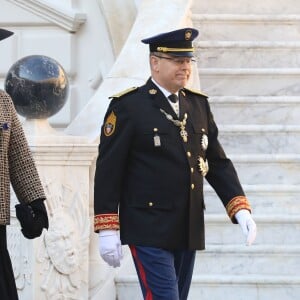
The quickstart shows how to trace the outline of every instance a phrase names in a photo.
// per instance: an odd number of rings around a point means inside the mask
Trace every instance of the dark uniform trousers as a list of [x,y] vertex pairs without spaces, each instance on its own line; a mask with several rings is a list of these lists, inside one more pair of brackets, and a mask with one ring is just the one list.
[[187,298],[191,282],[195,258],[195,251],[187,250],[176,250],[172,251],[151,247],[135,246],[131,245],[130,248],[143,294],[145,300],[186,300]]

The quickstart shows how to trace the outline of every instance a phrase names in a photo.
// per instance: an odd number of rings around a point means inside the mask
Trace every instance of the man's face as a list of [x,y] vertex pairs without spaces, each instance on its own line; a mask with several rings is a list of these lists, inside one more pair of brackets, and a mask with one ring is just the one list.
[[152,69],[152,77],[163,87],[172,93],[175,93],[186,85],[190,77],[193,59],[189,57],[177,57],[164,54],[151,54],[150,58]]

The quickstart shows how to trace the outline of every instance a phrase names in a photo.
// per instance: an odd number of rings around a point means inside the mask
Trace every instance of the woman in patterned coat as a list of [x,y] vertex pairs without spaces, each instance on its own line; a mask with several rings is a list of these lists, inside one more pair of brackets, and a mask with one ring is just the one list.
[[[1,299],[6,300],[14,300],[18,299],[17,291],[13,272],[10,257],[7,249],[6,232],[6,227],[10,222],[10,182],[20,203],[16,207],[16,215],[20,222],[23,235],[27,238],[32,239],[41,235],[43,228],[48,228],[48,220],[46,208],[43,202],[46,199],[42,185],[40,180],[21,125],[12,101],[9,95],[0,89],[0,291]],[[0,28],[0,41],[12,35],[14,33]]]

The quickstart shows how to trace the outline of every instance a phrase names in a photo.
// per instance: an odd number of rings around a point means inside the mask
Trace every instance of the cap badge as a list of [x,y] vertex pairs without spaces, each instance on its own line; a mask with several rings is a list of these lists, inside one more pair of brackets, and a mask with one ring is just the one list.
[[116,122],[117,118],[113,111],[112,111],[106,120],[104,126],[104,135],[108,137],[109,136],[110,136],[114,133],[116,125]]
[[150,89],[149,92],[149,94],[154,95],[158,92],[157,91],[156,89]]
[[185,33],[185,40],[190,40],[192,36],[192,31],[190,30],[186,30]]

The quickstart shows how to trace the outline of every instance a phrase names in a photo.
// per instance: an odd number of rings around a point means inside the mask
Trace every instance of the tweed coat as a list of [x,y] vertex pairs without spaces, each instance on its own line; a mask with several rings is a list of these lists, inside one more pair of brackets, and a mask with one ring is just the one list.
[[6,225],[10,223],[10,182],[20,203],[29,203],[38,199],[46,199],[44,192],[34,161],[29,149],[26,138],[16,112],[12,101],[9,95],[0,89],[0,225]]
[[[96,167],[94,192],[95,224],[95,231],[106,229],[120,229],[121,244],[129,244],[156,247],[167,249],[205,249],[203,180],[204,176],[216,191],[227,210],[230,218],[235,222],[234,214],[242,208],[250,210],[250,206],[245,196],[233,164],[226,156],[218,140],[218,130],[213,118],[206,95],[186,89],[180,90],[180,114],[179,119],[164,95],[150,78],[147,83],[143,86],[113,97],[107,112],[101,131],[98,157]],[[180,128],[174,124],[174,120],[182,120],[186,118],[185,130],[188,135],[185,142],[180,134]],[[205,172],[207,160],[210,171]],[[167,114],[171,115],[168,120]]]

